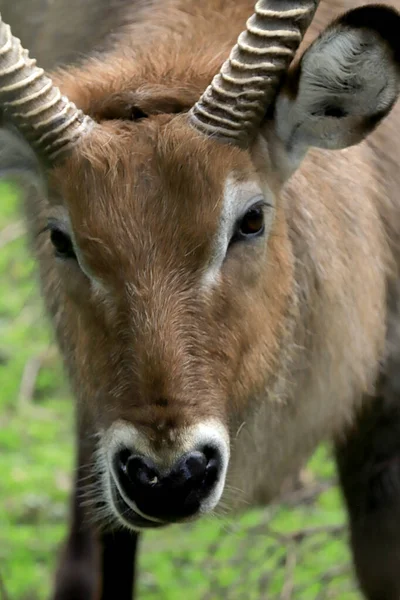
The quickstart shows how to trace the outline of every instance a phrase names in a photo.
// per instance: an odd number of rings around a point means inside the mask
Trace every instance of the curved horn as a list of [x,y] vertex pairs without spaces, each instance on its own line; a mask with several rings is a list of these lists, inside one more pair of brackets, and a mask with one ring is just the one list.
[[258,0],[254,13],[247,22],[245,31],[241,33],[229,57],[197,103],[193,106],[189,114],[191,124],[203,133],[219,137],[238,145],[245,146],[250,142],[252,134],[260,123],[268,108],[274,101],[281,79],[287,70],[304,35],[314,16],[319,0]]
[[23,49],[19,39],[13,37],[9,26],[2,21],[0,15],[0,108],[4,109],[11,117],[16,126],[32,145],[37,149],[40,154],[52,163],[75,145],[84,133],[91,129],[94,122],[65,97],[61,95],[60,91],[44,73],[43,69],[38,68],[34,59],[29,58],[28,51]]

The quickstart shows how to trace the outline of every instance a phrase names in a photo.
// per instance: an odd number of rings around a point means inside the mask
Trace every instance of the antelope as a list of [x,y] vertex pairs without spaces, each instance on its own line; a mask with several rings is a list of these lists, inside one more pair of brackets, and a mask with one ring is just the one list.
[[[400,596],[400,329],[399,325],[400,207],[400,111],[396,103],[400,88],[400,7],[337,1],[302,0],[240,0],[165,0],[120,2],[111,7],[107,0],[47,3],[3,0],[0,30],[0,105],[2,109],[1,172],[18,178],[25,189],[27,223],[40,274],[41,289],[76,399],[77,461],[70,529],[56,576],[54,600],[103,600],[132,598],[138,537],[144,530],[192,520],[212,513],[266,504],[278,497],[321,440],[333,443],[348,515],[355,569],[362,592],[368,600],[397,600]],[[29,56],[6,22],[51,73],[47,75]],[[38,16],[34,25],[26,15]]]

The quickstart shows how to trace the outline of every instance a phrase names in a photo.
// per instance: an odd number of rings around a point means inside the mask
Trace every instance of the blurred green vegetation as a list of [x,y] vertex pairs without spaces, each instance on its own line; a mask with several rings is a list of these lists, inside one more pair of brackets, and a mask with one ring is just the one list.
[[[59,546],[66,529],[73,462],[73,401],[65,381],[37,288],[34,266],[27,249],[17,191],[10,185],[3,182],[0,186],[0,551],[0,600],[41,600],[48,597]],[[359,598],[354,585],[346,540],[345,517],[337,487],[328,483],[334,478],[334,469],[327,448],[319,448],[306,471],[311,492],[296,502],[250,512],[233,520],[207,520],[185,527],[172,527],[164,531],[146,534],[141,551],[139,598],[148,600],[255,599],[310,600],[328,598],[351,600]]]

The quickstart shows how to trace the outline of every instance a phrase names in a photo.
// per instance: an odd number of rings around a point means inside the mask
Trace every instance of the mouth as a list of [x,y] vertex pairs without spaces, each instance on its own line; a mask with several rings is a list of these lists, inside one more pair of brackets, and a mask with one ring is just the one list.
[[129,506],[120,493],[116,486],[111,482],[111,496],[114,509],[125,525],[136,530],[151,529],[158,529],[166,526],[170,523],[150,520],[139,514]]

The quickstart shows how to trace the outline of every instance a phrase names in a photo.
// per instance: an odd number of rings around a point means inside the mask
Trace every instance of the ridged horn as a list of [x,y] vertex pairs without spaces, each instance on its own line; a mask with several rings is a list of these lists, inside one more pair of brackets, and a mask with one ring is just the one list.
[[16,126],[42,157],[53,163],[74,147],[79,140],[92,126],[94,122],[65,97],[61,95],[60,91],[45,74],[43,69],[37,67],[35,60],[30,58],[27,50],[22,49],[20,40],[12,36],[10,27],[2,21],[0,15],[0,109],[4,109]]
[[203,133],[242,146],[248,145],[268,108],[273,103],[281,81],[289,66],[316,11],[320,0],[258,0],[254,13],[247,22],[245,31],[241,33],[227,60],[199,100],[192,108],[189,114],[189,120],[194,127]]

